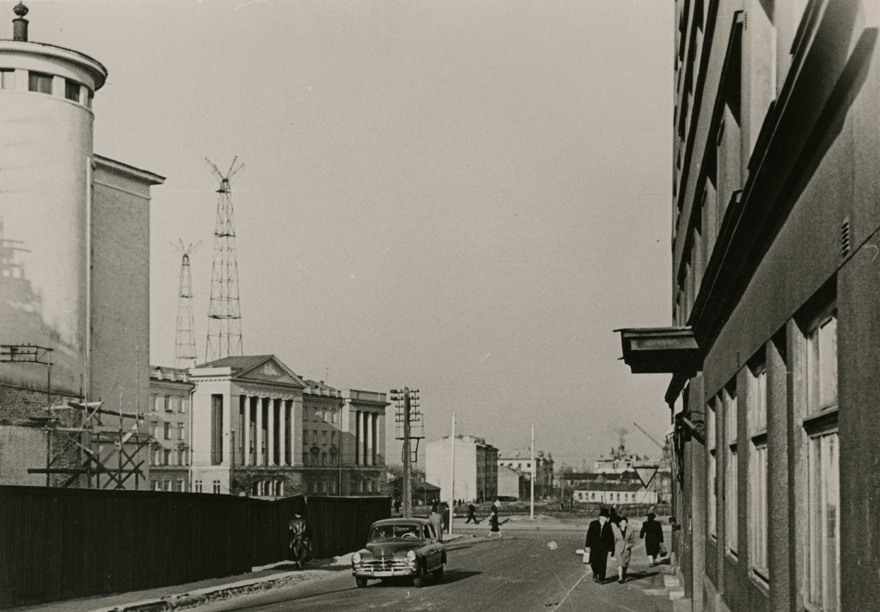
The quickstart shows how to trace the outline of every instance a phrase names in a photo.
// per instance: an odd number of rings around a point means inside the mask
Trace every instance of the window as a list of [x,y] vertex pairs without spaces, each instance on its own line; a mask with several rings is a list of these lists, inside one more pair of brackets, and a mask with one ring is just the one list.
[[749,499],[750,561],[752,571],[765,581],[769,581],[768,546],[767,457],[767,374],[765,366],[761,364],[752,370],[751,385],[748,400],[748,422],[751,445],[749,459]]
[[708,453],[707,472],[708,499],[707,510],[708,515],[707,518],[708,532],[711,537],[717,538],[717,470],[716,447],[716,400],[714,397],[707,407],[706,426],[706,437]]
[[185,427],[183,423],[178,423],[177,428],[178,441],[179,440],[184,441],[185,439]]
[[151,394],[150,407],[151,411],[154,412],[156,411],[156,407],[157,397],[154,393],[152,396]]
[[164,439],[167,440],[171,440],[171,423],[165,422],[164,425]]
[[179,449],[178,452],[178,465],[182,466],[186,466],[187,464],[186,451],[183,449]]
[[29,91],[45,94],[52,95],[52,91],[53,77],[50,75],[34,72],[29,72]]
[[[806,558],[808,566],[806,596],[809,602],[824,612],[838,612],[840,608],[839,570],[840,562],[839,489],[839,441],[837,429],[837,330],[836,312],[832,310],[819,318],[807,335],[806,384],[806,412],[804,423],[807,436],[807,491],[806,495],[807,515],[807,545]],[[817,414],[824,418],[815,420]]]
[[211,465],[220,465],[223,461],[223,431],[224,427],[223,420],[223,395],[219,394],[212,394],[211,399]]
[[318,408],[314,410],[314,415],[313,420],[317,422],[322,420],[321,412]]
[[151,465],[156,466],[162,465],[161,464],[161,450],[155,450],[151,455]]
[[318,445],[319,443],[319,438],[318,431],[313,429],[312,434],[312,444],[314,445]]
[[336,446],[337,442],[337,432],[335,431],[331,431],[331,444],[332,446]]
[[159,481],[157,481],[153,480],[152,482],[151,480],[151,490],[156,491],[160,490],[159,489]]
[[327,463],[327,453],[325,452],[320,454],[321,467],[326,467]]
[[172,411],[171,404],[171,397],[167,395],[163,396],[163,401],[164,409],[167,413]]
[[328,433],[326,430],[322,430],[321,433],[321,441],[322,445],[327,445],[328,441]]
[[735,388],[729,388],[724,391],[726,456],[725,467],[725,524],[726,546],[729,552],[736,556],[738,545],[738,495],[737,486],[738,482],[737,427],[737,405]]
[[75,102],[79,102],[80,96],[80,84],[73,81],[67,79],[65,83],[65,99]]
[[203,485],[201,480],[198,480],[194,481],[194,491],[197,493],[202,493],[203,491]]
[[16,88],[15,77],[15,70],[0,70],[0,89],[9,90],[13,90]]
[[171,450],[169,449],[163,449],[163,465],[166,466],[170,465],[170,458]]
[[324,411],[323,415],[323,419],[325,423],[329,423],[330,421],[331,415],[332,413],[332,409],[328,409]]
[[214,480],[212,484],[213,492],[215,494],[219,494],[221,493],[221,489],[220,482],[219,480]]

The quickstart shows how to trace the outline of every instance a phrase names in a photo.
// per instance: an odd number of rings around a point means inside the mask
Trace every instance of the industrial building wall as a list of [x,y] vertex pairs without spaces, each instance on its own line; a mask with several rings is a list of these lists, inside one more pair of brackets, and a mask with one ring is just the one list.
[[149,184],[125,176],[99,161],[95,163],[91,217],[92,270],[91,275],[91,322],[92,328],[90,401],[103,400],[107,408],[118,409],[121,397],[123,410],[147,412],[149,404],[150,343],[149,322],[150,297],[149,200]]

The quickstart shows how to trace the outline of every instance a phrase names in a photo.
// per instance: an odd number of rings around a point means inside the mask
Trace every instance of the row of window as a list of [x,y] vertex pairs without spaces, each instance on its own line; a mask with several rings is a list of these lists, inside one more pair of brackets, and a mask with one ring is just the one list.
[[151,466],[172,466],[176,467],[180,466],[185,467],[189,465],[189,455],[187,450],[183,449],[160,449],[154,450],[151,454]]
[[165,479],[161,480],[151,480],[151,489],[154,491],[163,491],[186,492],[186,481],[183,479]]
[[165,395],[152,394],[150,404],[152,412],[173,412],[186,413],[189,403],[189,398],[185,396]]
[[338,485],[337,480],[308,480],[306,484],[307,493],[314,494],[337,495]]
[[338,467],[339,463],[339,458],[338,454],[334,453],[320,452],[322,453],[312,453],[307,451],[302,454],[303,465],[306,467]]
[[269,496],[274,497],[280,497],[284,495],[284,480],[260,480],[258,481],[254,481],[251,486],[251,494],[254,496],[260,496],[265,497]]
[[163,423],[154,423],[153,428],[153,438],[156,440],[162,439],[167,440],[171,440],[175,439],[175,429],[176,431],[176,439],[180,441],[186,441],[186,433],[184,423],[177,423],[175,428],[175,424],[168,422]]
[[340,409],[329,407],[331,408],[317,408],[311,409],[305,406],[303,417],[304,422],[308,421],[329,423],[330,424],[338,424],[340,418],[339,415]]
[[[64,79],[64,97],[68,100],[82,105],[88,108],[92,108],[93,93],[87,86],[70,79]],[[34,71],[28,71],[28,91],[48,95],[54,95],[54,84],[55,80],[53,75]],[[0,69],[0,90],[17,90],[16,72],[12,69]]]
[[598,501],[602,499],[607,503],[612,502],[634,503],[637,501],[637,497],[636,493],[608,493],[603,496],[602,493],[579,491],[576,493],[580,501]]
[[303,446],[316,446],[320,444],[325,446],[329,443],[332,447],[337,445],[337,431],[317,430],[311,430],[311,437],[309,434],[309,429],[303,429]]
[[[718,394],[709,399],[706,409],[707,483],[708,490],[707,521],[709,537],[718,540],[718,496],[722,494],[725,552],[737,561],[740,539],[738,519],[740,508],[738,496],[740,452],[747,453],[747,498],[744,508],[747,517],[748,565],[750,572],[764,583],[770,583],[768,555],[768,410],[787,411],[786,405],[777,405],[768,393],[766,357],[763,349],[747,364],[742,377],[732,379]],[[804,442],[798,446],[803,456],[805,492],[796,487],[796,495],[802,495],[797,504],[807,508],[805,530],[808,535],[804,553],[808,567],[805,592],[811,605],[825,612],[837,612],[839,608],[839,483],[837,414],[837,312],[831,307],[806,327],[801,347],[804,369],[803,386],[796,397],[803,423],[796,432]],[[744,391],[746,407],[744,435],[740,436],[737,385],[744,383],[749,387]],[[822,415],[821,425],[812,425],[815,415]]]
[[[198,493],[204,493],[203,480],[195,480],[193,484],[193,492]],[[212,480],[212,494],[221,494],[221,480]]]

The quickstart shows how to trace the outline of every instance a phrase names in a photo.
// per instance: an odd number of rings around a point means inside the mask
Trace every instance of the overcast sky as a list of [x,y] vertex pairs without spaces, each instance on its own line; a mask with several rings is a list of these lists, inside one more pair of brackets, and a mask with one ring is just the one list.
[[[179,258],[169,242],[203,243],[192,259],[198,351],[204,357],[217,183],[204,165],[207,156],[225,169],[236,154],[248,167],[233,183],[245,353],[274,353],[297,373],[343,388],[382,390],[406,385],[420,389],[429,440],[447,434],[455,411],[460,432],[483,436],[499,449],[527,448],[531,422],[536,424],[538,446],[569,466],[593,459],[617,442],[619,428],[628,428],[627,446],[656,456],[659,450],[631,427],[634,420],[661,438],[670,419],[662,400],[666,376],[633,376],[621,361],[616,327],[669,324],[674,3],[654,0],[480,1],[163,0],[132,2],[87,0],[60,2],[30,0],[30,39],[69,47],[94,56],[109,69],[109,80],[95,98],[95,152],[167,176],[166,185],[154,188],[151,212],[151,356],[153,364],[172,365]],[[13,2],[3,2],[2,37],[10,37]],[[388,418],[389,461],[400,459]]]

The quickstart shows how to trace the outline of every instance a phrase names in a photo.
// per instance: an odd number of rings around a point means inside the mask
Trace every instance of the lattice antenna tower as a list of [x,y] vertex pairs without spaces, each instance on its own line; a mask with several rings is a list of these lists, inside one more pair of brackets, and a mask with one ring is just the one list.
[[181,239],[178,244],[171,244],[181,255],[181,267],[180,274],[175,339],[174,367],[194,367],[197,359],[194,324],[193,297],[191,275],[190,258],[202,243],[185,245]]
[[206,158],[208,164],[213,174],[220,180],[214,237],[214,247],[209,311],[209,323],[206,350],[206,362],[230,356],[239,356],[243,355],[237,260],[235,246],[235,236],[233,206],[231,194],[231,179],[245,168],[244,164],[235,165],[238,160],[236,156],[225,175],[216,165]]

